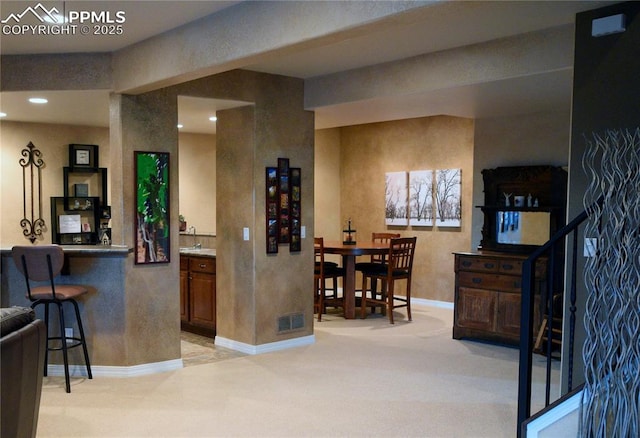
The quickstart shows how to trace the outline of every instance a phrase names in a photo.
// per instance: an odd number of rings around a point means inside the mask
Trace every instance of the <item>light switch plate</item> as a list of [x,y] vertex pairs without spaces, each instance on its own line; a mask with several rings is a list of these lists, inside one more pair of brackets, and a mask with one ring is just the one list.
[[301,226],[301,238],[306,238],[306,226]]
[[243,240],[245,241],[249,241],[250,237],[249,227],[244,227],[243,230]]
[[596,255],[597,247],[597,239],[595,238],[585,238],[584,245],[584,257],[593,257]]

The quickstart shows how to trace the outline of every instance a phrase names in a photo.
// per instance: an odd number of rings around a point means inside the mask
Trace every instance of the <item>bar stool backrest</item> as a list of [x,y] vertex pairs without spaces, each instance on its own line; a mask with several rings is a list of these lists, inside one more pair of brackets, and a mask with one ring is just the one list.
[[57,245],[44,245],[40,246],[14,246],[12,249],[12,256],[19,271],[24,275],[30,299],[30,287],[29,280],[36,281],[51,281],[52,293],[54,288],[53,279],[61,272],[64,262],[64,253],[61,247]]

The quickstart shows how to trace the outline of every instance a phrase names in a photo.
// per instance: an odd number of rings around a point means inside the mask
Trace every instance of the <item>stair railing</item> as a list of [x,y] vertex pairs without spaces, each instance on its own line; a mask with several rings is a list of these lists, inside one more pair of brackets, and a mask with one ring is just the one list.
[[[567,392],[571,392],[573,388],[574,345],[576,317],[576,291],[578,242],[579,228],[588,218],[589,210],[584,211],[553,235],[549,241],[533,252],[523,264],[523,270],[519,364],[517,431],[518,438],[522,436],[522,425],[531,415],[532,371],[535,288],[535,278],[536,264],[542,256],[549,256],[545,311],[543,316],[547,322],[545,402],[545,407],[550,405],[551,371],[552,358],[551,354],[554,307],[553,290],[558,281],[556,275],[564,277],[564,272],[554,272],[556,257],[561,257],[567,239],[572,238],[571,252],[570,256],[571,262],[568,279],[570,296],[569,315],[569,333],[565,335],[563,341],[568,342],[568,347],[562,352],[567,354]],[[603,203],[601,198],[596,204]]]

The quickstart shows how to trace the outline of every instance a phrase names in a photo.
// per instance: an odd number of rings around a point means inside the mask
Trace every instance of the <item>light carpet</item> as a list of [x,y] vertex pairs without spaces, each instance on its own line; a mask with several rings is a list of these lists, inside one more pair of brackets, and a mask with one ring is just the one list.
[[[320,324],[315,322],[316,344],[261,355],[233,357],[169,372],[130,378],[73,379],[72,394],[66,394],[57,377],[45,378],[37,437],[422,437],[514,437],[516,429],[518,349],[451,339],[453,313],[449,309],[413,306],[413,322],[408,322],[404,312],[397,312],[397,323],[391,326],[385,317],[350,320],[329,313]],[[542,356],[534,356],[536,380],[544,374]],[[539,407],[544,389],[540,383],[534,386],[535,405]],[[558,371],[555,363],[553,375],[556,382]]]

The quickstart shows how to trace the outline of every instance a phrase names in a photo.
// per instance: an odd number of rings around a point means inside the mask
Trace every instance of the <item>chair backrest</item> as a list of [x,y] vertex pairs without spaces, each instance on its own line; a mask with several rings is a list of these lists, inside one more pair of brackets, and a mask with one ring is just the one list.
[[[382,232],[378,233],[374,232],[372,234],[372,242],[383,243],[390,243],[391,239],[400,238],[400,233],[390,233]],[[371,256],[371,263],[386,263],[387,254],[377,254]]]
[[315,266],[314,271],[316,277],[321,278],[324,276],[324,246],[323,241],[325,240],[321,237],[314,237],[314,246]]
[[405,238],[397,238],[391,239],[388,257],[389,257],[389,270],[394,272],[403,271],[408,275],[411,275],[417,237],[407,237]]
[[24,275],[27,286],[29,298],[31,294],[29,280],[36,281],[50,281],[53,290],[53,279],[61,272],[64,262],[64,254],[62,248],[57,245],[44,245],[40,246],[14,246],[12,249],[12,256],[18,270]]

